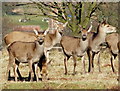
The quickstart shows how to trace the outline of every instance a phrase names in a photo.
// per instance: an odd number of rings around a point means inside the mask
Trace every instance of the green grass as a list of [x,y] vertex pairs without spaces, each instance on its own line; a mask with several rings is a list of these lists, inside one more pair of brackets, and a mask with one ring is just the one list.
[[[32,82],[27,82],[23,83],[25,82],[19,83],[8,83],[5,85],[4,85],[3,89],[107,89],[107,86],[106,85],[110,86],[108,85],[110,84],[105,82],[105,83],[98,81],[89,82],[87,81],[80,81],[78,82],[62,82],[64,83],[60,82],[62,83],[56,82],[36,82],[30,83]],[[114,87],[117,85],[113,86],[115,85],[112,86]]]
[[5,16],[7,17],[12,21],[10,22],[18,25],[38,25],[43,29],[47,29],[48,25],[47,22],[42,21],[43,17],[44,18],[46,17],[38,16],[40,17],[28,16],[26,17],[31,19],[32,20],[25,22],[19,22],[19,19],[23,19],[25,17],[22,15],[9,15]]
[[51,82],[47,83],[43,82],[38,82],[28,83],[30,82],[26,83],[27,82],[23,83],[12,83],[6,85],[6,87],[5,85],[3,89],[53,89],[59,85],[59,84]]

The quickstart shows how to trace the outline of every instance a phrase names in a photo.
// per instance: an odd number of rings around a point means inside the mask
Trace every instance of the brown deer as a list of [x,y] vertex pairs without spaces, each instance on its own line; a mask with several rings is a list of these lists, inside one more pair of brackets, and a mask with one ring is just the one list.
[[[101,72],[100,67],[100,56],[101,44],[105,42],[105,38],[107,33],[109,33],[116,32],[116,28],[106,23],[106,21],[104,21],[98,25],[97,32],[96,33],[92,32],[94,33],[90,32],[88,35],[89,39],[89,47],[87,51],[89,61],[89,65],[88,72],[93,72],[94,68],[94,62],[93,62],[95,54],[98,54],[98,62],[99,72]],[[91,70],[91,66],[92,64],[92,68]]]
[[[17,68],[19,65],[19,63],[28,63],[30,71],[30,81],[32,81],[33,71],[32,67],[33,63],[38,62],[39,62],[39,60],[44,54],[44,37],[42,36],[37,36],[37,40],[34,42],[26,42],[16,41],[10,44],[7,49],[9,54],[9,61],[7,69],[7,75],[8,77],[8,73],[11,67],[13,66],[14,71],[15,81],[17,81],[17,74],[16,70],[17,72]],[[46,60],[43,61],[45,61],[44,64],[45,69],[46,67]],[[18,62],[18,64],[15,63],[15,60],[19,61]],[[45,71],[42,72],[46,72],[47,75],[47,72]],[[37,78],[38,80],[38,75]]]
[[[34,31],[35,33],[26,32],[14,31],[6,35],[5,34],[4,40],[6,44],[7,45],[8,45],[16,41],[30,42],[34,42],[37,38],[36,39],[36,35],[39,35],[37,31],[34,29]],[[46,32],[45,35],[44,41],[44,45],[45,49],[44,47],[45,51],[43,52],[45,52],[45,56],[46,56],[48,60],[48,50],[49,50],[56,44],[60,42],[61,36],[61,30],[60,32],[57,30],[55,30],[54,34],[51,34]],[[17,71],[19,76],[21,80],[22,78],[22,76],[21,76],[18,68]],[[67,25],[67,21],[63,26],[63,28]],[[49,27],[48,29],[45,31],[49,31]]]
[[110,52],[111,58],[110,57],[112,70],[114,73],[115,71],[113,64],[113,57],[115,59],[118,54],[119,50],[120,50],[119,45],[118,41],[119,42],[120,42],[119,37],[120,39],[120,35],[117,33],[111,33],[113,34],[108,34],[105,39],[107,44],[107,48],[108,47]]
[[14,31],[13,32],[9,32],[11,33],[5,35],[4,40],[6,44],[6,45],[10,45],[9,44],[14,42],[17,41],[30,42],[34,42],[36,39],[36,35],[37,35],[39,34],[35,32],[35,33],[26,32]]
[[[29,42],[35,42],[33,41],[37,40],[36,34],[37,35],[39,35],[37,31],[35,30],[34,29],[34,33],[26,32],[15,31],[11,32],[10,33],[5,35],[4,38],[4,40],[7,46],[8,46],[12,43],[16,41]],[[21,80],[23,79],[18,68],[17,67],[17,72]],[[9,72],[9,76],[10,78],[10,74]]]
[[84,72],[86,72],[85,69],[85,65],[84,56],[88,47],[88,42],[87,33],[88,33],[86,29],[82,29],[82,38],[73,37],[69,36],[63,36],[60,43],[63,49],[63,51],[65,55],[64,62],[65,70],[65,74],[67,74],[67,60],[69,60],[69,59],[72,55],[74,63],[73,76],[75,74],[76,62],[76,57],[79,56],[77,57],[82,57],[82,62],[84,63],[83,67],[84,65]]
[[[53,46],[57,44],[58,42],[59,44],[62,37],[62,33],[65,26],[66,28],[66,26],[68,22],[67,22],[61,26],[56,26],[58,27],[54,30],[54,33],[45,33],[45,41],[44,46],[45,48],[44,49],[45,55],[47,59],[48,63],[49,61],[49,56],[48,51],[53,48]],[[48,30],[49,29],[45,30],[48,31]],[[60,27],[60,29],[58,28]]]

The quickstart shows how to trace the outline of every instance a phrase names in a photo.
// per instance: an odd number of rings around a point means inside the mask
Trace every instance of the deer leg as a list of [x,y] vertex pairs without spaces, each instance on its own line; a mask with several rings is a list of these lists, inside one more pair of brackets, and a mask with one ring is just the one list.
[[94,62],[95,52],[92,52],[92,58],[91,62],[92,66],[92,71],[91,72],[95,71],[94,70]]
[[14,64],[13,70],[15,78],[16,83],[17,81],[17,71],[18,65]]
[[18,66],[17,68],[17,73],[21,81],[22,79],[23,81],[23,78],[20,73]]
[[36,81],[39,81],[39,74],[38,69],[39,71],[38,66],[39,65],[35,65],[35,67],[36,71],[35,69],[36,75]]
[[42,81],[48,80],[47,79],[47,65],[45,64],[43,65],[42,66]]
[[10,73],[10,69],[12,66],[10,62],[8,64],[6,75],[7,80],[9,80],[10,76],[11,78]]
[[39,80],[38,75],[39,77],[38,72],[38,64],[36,63],[32,65],[34,66],[32,66],[33,68],[34,78],[37,82]]
[[47,63],[46,56],[44,55],[42,56],[40,61],[42,62],[42,69],[41,67],[42,79],[43,81],[47,80]]
[[85,57],[83,55],[82,59],[83,65],[84,73],[86,73],[85,64]]
[[28,62],[30,71],[29,72],[30,77],[30,81],[33,81],[33,72],[34,74],[32,67],[32,60],[28,60],[30,61]]
[[92,71],[91,70],[91,56],[90,49],[88,49],[87,52],[88,59],[89,61],[88,72]]
[[98,54],[98,66],[99,72],[101,72],[100,65],[100,51]]
[[45,48],[44,53],[46,58],[48,63],[49,63],[50,59],[49,61],[49,50],[46,50]]
[[[18,66],[17,68],[17,73],[21,81],[22,80],[23,80],[22,76],[21,76]],[[16,60],[15,59],[15,63],[19,66],[20,62]]]
[[73,75],[75,75],[76,71],[75,73],[76,63],[76,57],[73,53],[73,58],[74,64]]
[[111,57],[110,60],[111,58],[111,63],[112,71],[115,72],[115,70],[113,64],[113,57],[111,53]]
[[9,62],[7,68],[6,77],[8,81],[10,77],[10,69],[13,65],[14,61],[14,58],[11,54],[10,52],[9,57]]
[[67,60],[65,56],[64,61],[65,71],[65,75],[67,75],[67,62],[66,64]]
[[65,56],[64,61],[65,71],[65,75],[67,75],[67,60],[70,58],[67,56]]
[[[32,68],[34,75],[34,80],[36,80],[36,63],[34,63],[32,64]],[[29,79],[30,79],[30,78],[29,77]]]
[[[118,74],[120,74],[120,50],[119,50],[118,55],[118,63],[119,65],[118,70]],[[118,81],[120,81],[120,75],[118,77]],[[119,47],[120,47],[119,45],[118,48],[120,49]]]

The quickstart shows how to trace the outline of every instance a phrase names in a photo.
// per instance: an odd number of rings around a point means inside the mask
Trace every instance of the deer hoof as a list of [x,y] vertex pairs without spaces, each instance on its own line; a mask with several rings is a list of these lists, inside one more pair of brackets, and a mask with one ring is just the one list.
[[74,76],[77,72],[74,72],[72,75]]
[[67,75],[67,71],[66,73],[63,74]]
[[99,71],[99,73],[102,73],[102,71]]

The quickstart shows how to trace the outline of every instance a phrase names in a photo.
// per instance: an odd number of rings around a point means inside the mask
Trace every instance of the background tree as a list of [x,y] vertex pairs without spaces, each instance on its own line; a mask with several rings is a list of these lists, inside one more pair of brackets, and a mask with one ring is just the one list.
[[97,10],[100,4],[101,3],[93,2],[59,2],[61,3],[55,2],[33,2],[38,8],[39,9],[40,9],[43,15],[58,21],[63,23],[68,22],[68,27],[72,30],[74,35],[78,34],[78,33],[80,30],[78,25],[82,25],[83,28],[86,28],[88,26],[93,13]]

